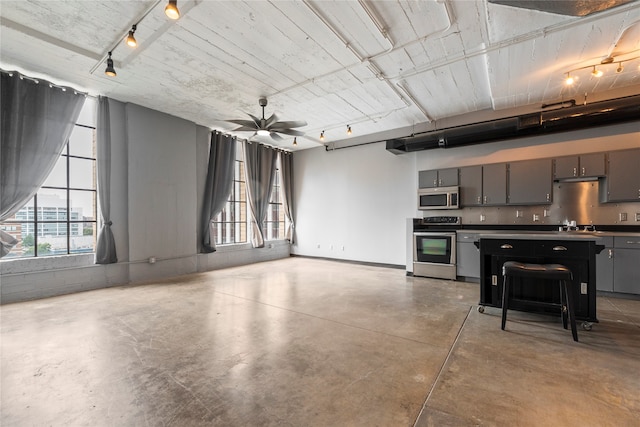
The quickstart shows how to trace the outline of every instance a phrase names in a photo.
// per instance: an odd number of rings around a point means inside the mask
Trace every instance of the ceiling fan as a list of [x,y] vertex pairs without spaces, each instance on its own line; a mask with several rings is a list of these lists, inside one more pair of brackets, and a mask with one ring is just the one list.
[[283,140],[280,134],[296,136],[303,136],[304,132],[293,129],[297,127],[306,126],[308,122],[302,121],[279,121],[275,113],[266,119],[264,111],[267,104],[267,99],[263,97],[259,99],[259,104],[262,108],[262,119],[248,113],[252,120],[225,120],[241,126],[232,130],[238,132],[251,131],[255,133],[250,139],[256,136],[268,136],[277,141]]

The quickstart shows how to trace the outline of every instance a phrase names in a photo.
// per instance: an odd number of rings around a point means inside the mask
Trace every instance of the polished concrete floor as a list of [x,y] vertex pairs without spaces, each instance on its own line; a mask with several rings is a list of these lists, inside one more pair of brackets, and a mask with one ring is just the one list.
[[478,284],[408,277],[403,270],[297,257],[199,274],[136,286],[113,288],[35,301],[5,305],[1,309],[1,426],[453,426],[638,426],[640,418],[640,301],[602,297],[597,298],[599,321],[590,332],[579,330],[580,343],[575,343],[558,318],[511,311],[505,332],[500,330],[500,311],[490,307],[482,314],[477,311]]

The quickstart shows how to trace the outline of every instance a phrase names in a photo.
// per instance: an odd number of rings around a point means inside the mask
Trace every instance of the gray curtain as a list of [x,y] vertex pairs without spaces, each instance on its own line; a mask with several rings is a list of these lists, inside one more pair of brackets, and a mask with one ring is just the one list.
[[263,223],[266,218],[269,205],[269,199],[272,188],[277,156],[276,150],[256,142],[252,143],[245,141],[244,145],[245,163],[245,169],[247,192],[247,197],[251,215],[252,229],[251,240],[254,248],[264,247],[264,242]]
[[109,99],[106,97],[98,96],[97,121],[97,165],[99,205],[102,224],[98,235],[95,260],[95,264],[108,264],[117,262],[116,250],[114,237],[111,228],[112,222],[110,216],[110,196],[111,184],[110,180],[111,170],[111,143]]
[[[0,89],[0,124],[1,128],[0,153],[0,221],[7,219],[16,213],[37,191],[44,182],[55,165],[74,127],[86,97],[70,88],[57,87],[47,81],[28,78],[16,72],[7,72],[2,69]],[[4,256],[16,243],[6,237],[4,232],[0,237],[0,256]]]
[[279,152],[281,184],[282,191],[284,212],[289,222],[285,231],[285,239],[289,241],[292,245],[294,242],[294,232],[295,226],[293,218],[293,156],[291,153]]
[[212,220],[224,207],[228,199],[233,184],[234,170],[236,151],[236,138],[213,131],[211,137],[211,141],[208,167],[203,205],[202,220],[202,227],[203,237],[200,252],[207,253],[215,252],[215,239],[213,235]]

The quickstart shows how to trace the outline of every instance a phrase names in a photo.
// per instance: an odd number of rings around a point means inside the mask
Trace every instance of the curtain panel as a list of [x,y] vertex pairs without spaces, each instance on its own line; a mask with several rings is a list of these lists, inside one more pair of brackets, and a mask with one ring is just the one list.
[[107,97],[98,96],[96,146],[97,144],[97,168],[99,207],[102,222],[100,230],[98,234],[95,258],[95,264],[105,264],[116,263],[117,259],[115,241],[111,228],[112,222],[110,217],[111,171],[111,136],[109,102]]
[[200,251],[203,253],[210,253],[215,251],[215,236],[212,221],[217,214],[222,211],[230,195],[233,183],[235,158],[236,154],[236,138],[216,131],[211,133],[211,140],[208,167],[203,204],[202,221],[202,239]]
[[[74,127],[84,103],[85,95],[70,88],[56,86],[49,82],[24,76],[17,72],[9,72],[1,70],[0,99],[0,221],[7,219],[16,213],[40,188],[54,167]],[[6,233],[1,233],[0,238],[0,257],[8,253],[17,241],[6,238]]]
[[289,222],[286,227],[285,234],[285,239],[289,241],[292,245],[294,242],[294,234],[295,228],[293,211],[293,156],[291,153],[279,152],[281,184],[283,199],[283,206],[285,215]]
[[245,141],[244,145],[245,163],[245,169],[247,192],[247,198],[251,217],[252,229],[251,240],[254,248],[259,248],[264,247],[264,238],[263,225],[266,218],[269,205],[269,200],[274,179],[277,154],[276,150],[256,142],[252,143]]

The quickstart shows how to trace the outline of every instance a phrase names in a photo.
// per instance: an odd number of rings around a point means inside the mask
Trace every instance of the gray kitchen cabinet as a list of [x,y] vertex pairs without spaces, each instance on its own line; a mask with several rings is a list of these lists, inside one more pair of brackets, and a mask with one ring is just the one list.
[[613,236],[608,236],[603,238],[602,244],[606,247],[596,256],[596,289],[600,291],[606,291],[613,292],[614,272],[614,261]]
[[567,156],[554,159],[554,179],[565,179],[585,177],[596,177],[605,176],[605,157],[604,153],[591,153],[578,156]]
[[457,186],[459,181],[458,178],[458,168],[447,168],[449,169],[419,171],[419,188],[429,188],[440,187]]
[[614,268],[613,291],[617,292],[633,294],[640,294],[640,237],[626,236],[614,236],[614,250],[613,254],[614,262]]
[[508,175],[508,203],[514,205],[526,205],[549,204],[552,202],[552,191],[553,187],[552,170],[552,160],[547,158],[514,162],[510,163]]
[[478,240],[479,233],[458,231],[456,239],[457,240],[456,255],[456,274],[459,278],[467,280],[470,279],[480,279],[480,253],[478,248],[474,245],[474,241]]
[[608,153],[608,163],[606,183],[607,185],[607,202],[635,201],[640,201],[640,149],[632,149],[630,150],[613,151]]
[[459,176],[460,204],[462,207],[471,206],[478,206],[482,205],[482,166],[470,166],[466,167],[459,168]]
[[483,205],[505,205],[507,201],[507,170],[506,163],[496,163],[482,166],[482,182],[483,196],[482,194]]

